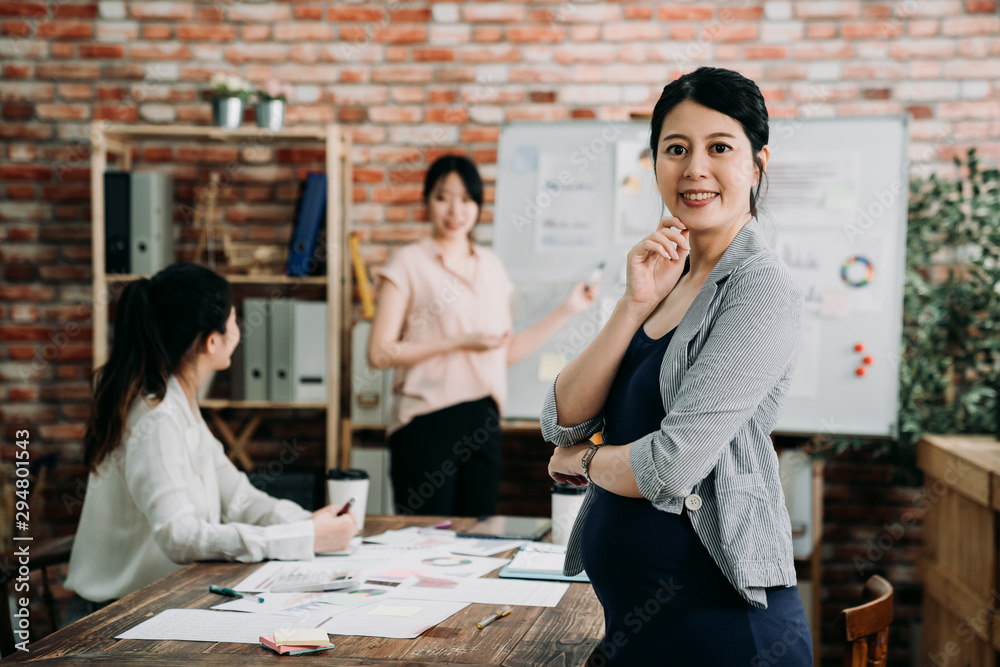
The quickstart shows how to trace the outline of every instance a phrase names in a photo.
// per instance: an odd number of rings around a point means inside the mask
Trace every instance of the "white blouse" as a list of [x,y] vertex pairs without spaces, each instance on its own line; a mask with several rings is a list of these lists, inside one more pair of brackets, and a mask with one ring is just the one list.
[[198,411],[192,409],[177,379],[171,376],[164,399],[153,408],[139,397],[128,412],[126,440],[89,476],[87,492],[72,551],[65,587],[91,601],[100,602],[120,598],[177,570],[181,565],[198,560],[229,560],[255,562],[267,559],[313,559],[314,527],[310,513],[291,501],[276,499],[257,489],[225,456],[222,444],[212,435]]

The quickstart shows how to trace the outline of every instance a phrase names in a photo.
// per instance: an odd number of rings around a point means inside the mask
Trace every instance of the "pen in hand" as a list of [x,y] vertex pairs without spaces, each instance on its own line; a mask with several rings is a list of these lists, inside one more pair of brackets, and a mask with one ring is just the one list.
[[244,593],[236,591],[232,589],[219,586],[213,584],[209,586],[209,591],[221,595],[243,599],[255,600],[260,603],[264,603],[266,601],[263,597],[250,593]]
[[508,605],[484,618],[483,620],[477,623],[477,629],[481,629],[496,620],[510,614],[512,610],[510,605]]
[[342,508],[337,512],[336,516],[342,516],[350,510],[352,505],[356,502],[356,498],[352,496],[348,500]]

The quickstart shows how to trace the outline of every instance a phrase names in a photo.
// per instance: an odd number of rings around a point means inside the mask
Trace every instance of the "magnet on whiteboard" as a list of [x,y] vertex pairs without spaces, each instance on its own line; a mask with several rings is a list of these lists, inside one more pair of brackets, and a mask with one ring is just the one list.
[[865,347],[864,343],[857,343],[854,347],[854,351],[859,352],[864,352],[865,348]]
[[857,376],[861,377],[865,376],[867,372],[866,368],[862,366],[863,367],[858,367],[855,372]]
[[869,355],[870,356],[865,356],[863,359],[863,363],[867,365],[871,365],[874,361],[873,357]]

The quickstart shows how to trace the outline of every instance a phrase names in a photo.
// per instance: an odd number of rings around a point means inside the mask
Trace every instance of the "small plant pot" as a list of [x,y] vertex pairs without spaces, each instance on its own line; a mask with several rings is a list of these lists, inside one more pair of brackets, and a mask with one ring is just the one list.
[[241,123],[243,114],[243,100],[238,97],[229,97],[212,99],[213,122],[215,126],[231,129],[235,129],[239,127]]
[[284,111],[285,103],[280,100],[273,100],[265,102],[258,102],[256,105],[256,120],[258,127],[268,129],[272,131],[279,131],[283,127]]

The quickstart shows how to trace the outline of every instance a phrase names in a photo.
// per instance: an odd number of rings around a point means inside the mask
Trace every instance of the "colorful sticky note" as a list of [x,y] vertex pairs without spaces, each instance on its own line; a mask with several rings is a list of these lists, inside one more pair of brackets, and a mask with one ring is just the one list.
[[278,646],[325,646],[329,644],[329,636],[324,630],[315,628],[306,628],[302,629],[276,629],[274,632],[274,643]]
[[824,208],[828,210],[849,210],[853,208],[854,200],[854,191],[853,184],[849,182],[839,182],[828,185],[825,193],[824,204]]
[[848,316],[850,311],[850,294],[845,290],[828,290],[821,293],[820,313],[822,317],[835,318],[843,318]]

